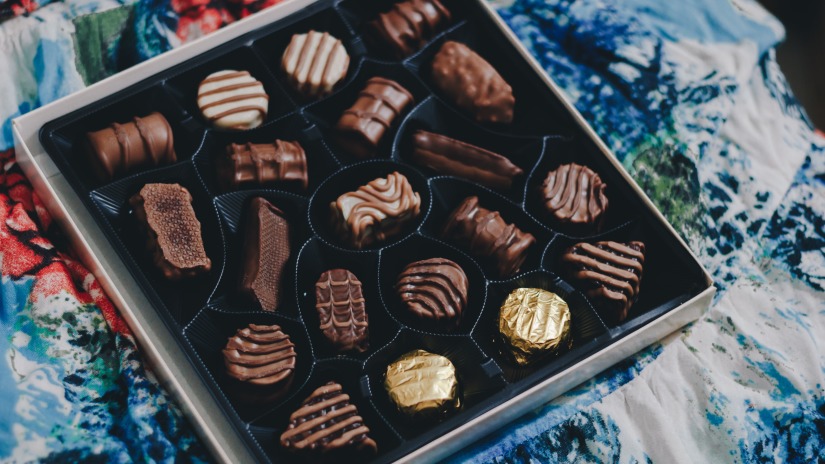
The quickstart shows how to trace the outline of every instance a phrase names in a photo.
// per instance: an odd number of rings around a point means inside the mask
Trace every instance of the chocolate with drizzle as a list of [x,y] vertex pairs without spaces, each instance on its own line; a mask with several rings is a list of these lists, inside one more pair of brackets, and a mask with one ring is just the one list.
[[294,453],[312,456],[316,458],[323,457],[332,458],[352,454],[374,455],[377,451],[377,444],[369,435],[370,429],[366,426],[355,405],[350,403],[350,398],[343,390],[339,383],[330,382],[315,390],[290,417],[289,425],[280,438],[281,446]]
[[602,241],[591,244],[584,242],[576,244],[566,250],[560,260],[567,265],[569,277],[587,286],[586,294],[598,304],[612,309],[618,321],[625,320],[629,310],[638,297],[643,270],[645,250],[644,243],[637,241],[622,243],[610,241]]
[[213,73],[201,82],[198,89],[197,102],[199,108],[204,117],[216,127],[240,130],[249,129],[259,126],[264,120],[268,111],[268,103],[269,97],[265,92],[263,85],[246,71],[225,70]]
[[330,94],[337,83],[344,79],[347,72],[350,59],[341,41],[333,36],[326,32],[319,32],[312,30],[307,33],[293,35],[282,57],[281,70],[286,74],[288,82],[295,90],[309,98],[316,98]]
[[599,229],[608,205],[608,200],[605,192],[606,186],[598,174],[589,168],[575,163],[561,165],[548,173],[541,187],[541,193],[544,206],[547,212],[559,223],[575,226],[588,226]]
[[406,266],[398,278],[395,288],[404,304],[410,312],[423,319],[454,326],[460,322],[462,313],[467,304],[469,283],[466,275],[460,266],[451,260],[444,258],[433,258],[414,262]]
[[437,0],[405,0],[393,5],[389,11],[382,13],[367,25],[376,41],[390,48],[396,58],[402,59],[421,49],[428,41],[448,26],[451,20],[451,13]]
[[320,330],[335,349],[340,352],[348,351],[365,352],[369,347],[369,327],[361,283],[353,273],[345,269],[332,269],[322,273],[316,284],[316,308],[320,322]]
[[227,375],[238,382],[244,388],[239,392],[241,397],[252,402],[264,400],[273,401],[281,397],[287,392],[293,381],[296,364],[296,353],[290,337],[277,325],[262,325],[250,324],[246,327],[237,330],[236,334],[228,339],[227,345],[222,351]]

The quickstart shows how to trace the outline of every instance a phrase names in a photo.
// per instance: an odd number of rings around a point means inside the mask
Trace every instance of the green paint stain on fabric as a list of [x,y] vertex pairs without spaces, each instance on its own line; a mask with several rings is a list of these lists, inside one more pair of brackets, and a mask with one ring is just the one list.
[[77,17],[73,21],[75,28],[73,39],[75,44],[77,69],[86,85],[90,85],[119,71],[118,60],[118,50],[122,39],[133,21],[133,5],[125,5],[120,7],[101,12]]

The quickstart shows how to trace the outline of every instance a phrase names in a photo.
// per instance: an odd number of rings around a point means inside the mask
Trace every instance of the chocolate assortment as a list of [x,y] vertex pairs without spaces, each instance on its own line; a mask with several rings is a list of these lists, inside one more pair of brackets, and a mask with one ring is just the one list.
[[473,1],[419,0],[377,3],[323,0],[317,7],[296,13],[295,21],[269,24],[245,38],[159,74],[134,89],[47,125],[42,132],[47,148],[107,237],[197,370],[252,453],[263,462],[394,461],[579,362],[699,293],[702,281],[699,269],[623,176]]

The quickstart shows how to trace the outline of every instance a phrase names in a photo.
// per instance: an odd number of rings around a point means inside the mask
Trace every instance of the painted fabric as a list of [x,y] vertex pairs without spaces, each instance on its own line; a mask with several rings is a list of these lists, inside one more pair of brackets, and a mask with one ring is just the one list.
[[[716,278],[720,291],[711,309],[700,321],[656,344],[450,458],[456,462],[760,462],[767,461],[812,462],[825,459],[825,402],[823,398],[825,301],[825,141],[814,132],[777,66],[773,50],[784,34],[781,25],[752,0],[688,0],[680,2],[649,0],[517,0],[495,5],[525,45],[563,89]],[[162,0],[72,0],[50,5],[0,24],[0,147],[3,165],[0,181],[0,393],[0,461],[53,460],[160,461],[209,459],[194,433],[143,364],[131,334],[90,274],[68,256],[58,232],[14,162],[10,119],[141,61],[177,46],[269,5],[270,1]]]

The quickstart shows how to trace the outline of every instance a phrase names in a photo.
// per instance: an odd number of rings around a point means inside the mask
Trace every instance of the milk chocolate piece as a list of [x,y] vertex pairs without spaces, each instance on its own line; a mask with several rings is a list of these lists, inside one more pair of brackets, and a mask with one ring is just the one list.
[[526,258],[528,249],[536,242],[534,236],[528,232],[524,232],[514,225],[506,223],[499,212],[489,210],[480,206],[478,197],[472,196],[467,198],[455,209],[447,220],[442,236],[463,246],[476,256],[489,259],[497,268],[499,277],[505,278],[517,273]]
[[409,91],[396,82],[391,80],[379,77],[372,77],[367,82],[354,104],[342,114],[336,125],[337,139],[338,143],[355,156],[362,159],[373,157],[382,138],[391,126],[396,118],[413,102],[413,98]]
[[597,173],[585,166],[572,163],[561,165],[556,169],[549,172],[541,187],[541,193],[545,209],[558,223],[581,227],[585,226],[598,230],[600,226],[608,205],[608,200],[605,193],[606,187]]
[[283,432],[280,438],[281,446],[294,453],[317,459],[323,457],[331,459],[359,454],[366,456],[374,455],[377,451],[377,444],[369,435],[370,429],[366,426],[355,405],[351,404],[349,395],[344,393],[340,384],[334,382],[330,382],[315,390],[290,417],[288,428]]
[[262,83],[254,78],[246,71],[222,70],[211,74],[201,82],[198,89],[197,104],[203,116],[214,126],[223,129],[244,130],[253,128],[262,124],[268,112],[269,100]]
[[234,189],[243,186],[267,187],[290,183],[298,185],[305,191],[308,185],[307,162],[305,153],[299,142],[276,140],[274,143],[253,143],[237,144],[233,143],[227,146],[226,156],[219,158],[217,162],[218,179],[225,190]]
[[452,175],[465,178],[494,189],[507,190],[511,187],[513,179],[523,174],[523,170],[503,156],[473,145],[438,134],[418,129],[413,136],[413,149],[412,158],[417,164],[425,166],[441,174]]
[[498,123],[507,124],[512,123],[515,100],[511,87],[490,64],[464,44],[452,41],[446,41],[434,58],[432,64],[432,79],[435,85],[447,99],[481,123]]
[[467,304],[469,283],[466,275],[460,266],[451,260],[444,258],[434,258],[414,262],[407,265],[400,275],[395,287],[402,301],[409,311],[421,318],[451,326],[458,325],[463,311]]
[[409,352],[395,360],[386,369],[384,385],[392,402],[396,405],[401,413],[411,418],[429,420],[442,416],[459,409],[461,403],[458,380],[455,367],[448,358],[419,349]]
[[154,264],[160,269],[166,279],[173,280],[193,277],[211,270],[211,261],[205,251],[201,233],[201,225],[196,216],[192,204],[192,198],[187,189],[178,184],[151,183],[146,185],[129,200],[135,216],[147,234],[147,249],[151,252]]
[[370,32],[376,41],[385,45],[392,50],[396,58],[402,59],[421,49],[429,40],[448,26],[451,20],[451,13],[437,0],[407,0],[394,4],[389,11],[379,14],[378,18],[369,23]]
[[380,242],[401,232],[403,228],[420,214],[421,199],[419,193],[415,192],[405,176],[394,171],[385,178],[378,178],[352,192],[343,194],[330,204],[332,215],[332,224],[345,242],[358,249],[376,242]]
[[265,199],[258,197],[252,199],[246,213],[244,238],[243,267],[240,285],[240,292],[252,301],[257,301],[264,311],[275,311],[279,305],[281,281],[285,265],[291,254],[289,235],[289,224],[282,211]]
[[338,352],[348,351],[365,352],[369,347],[369,335],[368,316],[365,309],[365,300],[362,292],[361,283],[356,276],[346,269],[332,269],[322,273],[316,284],[316,307],[320,321],[320,330]]
[[498,319],[498,325],[501,336],[509,350],[512,358],[519,365],[526,366],[544,357],[557,353],[561,350],[570,347],[572,340],[570,333],[571,313],[567,303],[555,293],[536,288],[518,288],[511,292],[501,307]]
[[252,403],[263,401],[274,401],[284,396],[287,392],[293,381],[296,364],[296,353],[290,337],[282,331],[279,325],[263,325],[249,324],[246,328],[238,329],[235,335],[229,338],[226,346],[222,351],[227,375],[237,381],[239,388],[238,395],[242,401]]
[[104,129],[86,133],[85,149],[90,159],[97,178],[105,182],[137,170],[157,167],[177,162],[172,128],[162,113],[154,112],[145,117],[134,117],[132,121],[123,124],[113,123]]
[[298,92],[309,98],[316,98],[328,95],[332,92],[336,84],[343,80],[347,73],[350,57],[341,41],[328,33],[313,31],[303,34],[296,34],[292,36],[290,43],[285,50],[281,62],[281,69],[285,74],[290,85]]
[[584,242],[576,244],[566,250],[560,260],[567,265],[568,276],[586,287],[585,293],[598,305],[609,308],[619,322],[625,319],[630,308],[638,298],[643,271],[645,248],[644,243],[637,241],[622,243],[610,241],[602,241],[591,244]]

